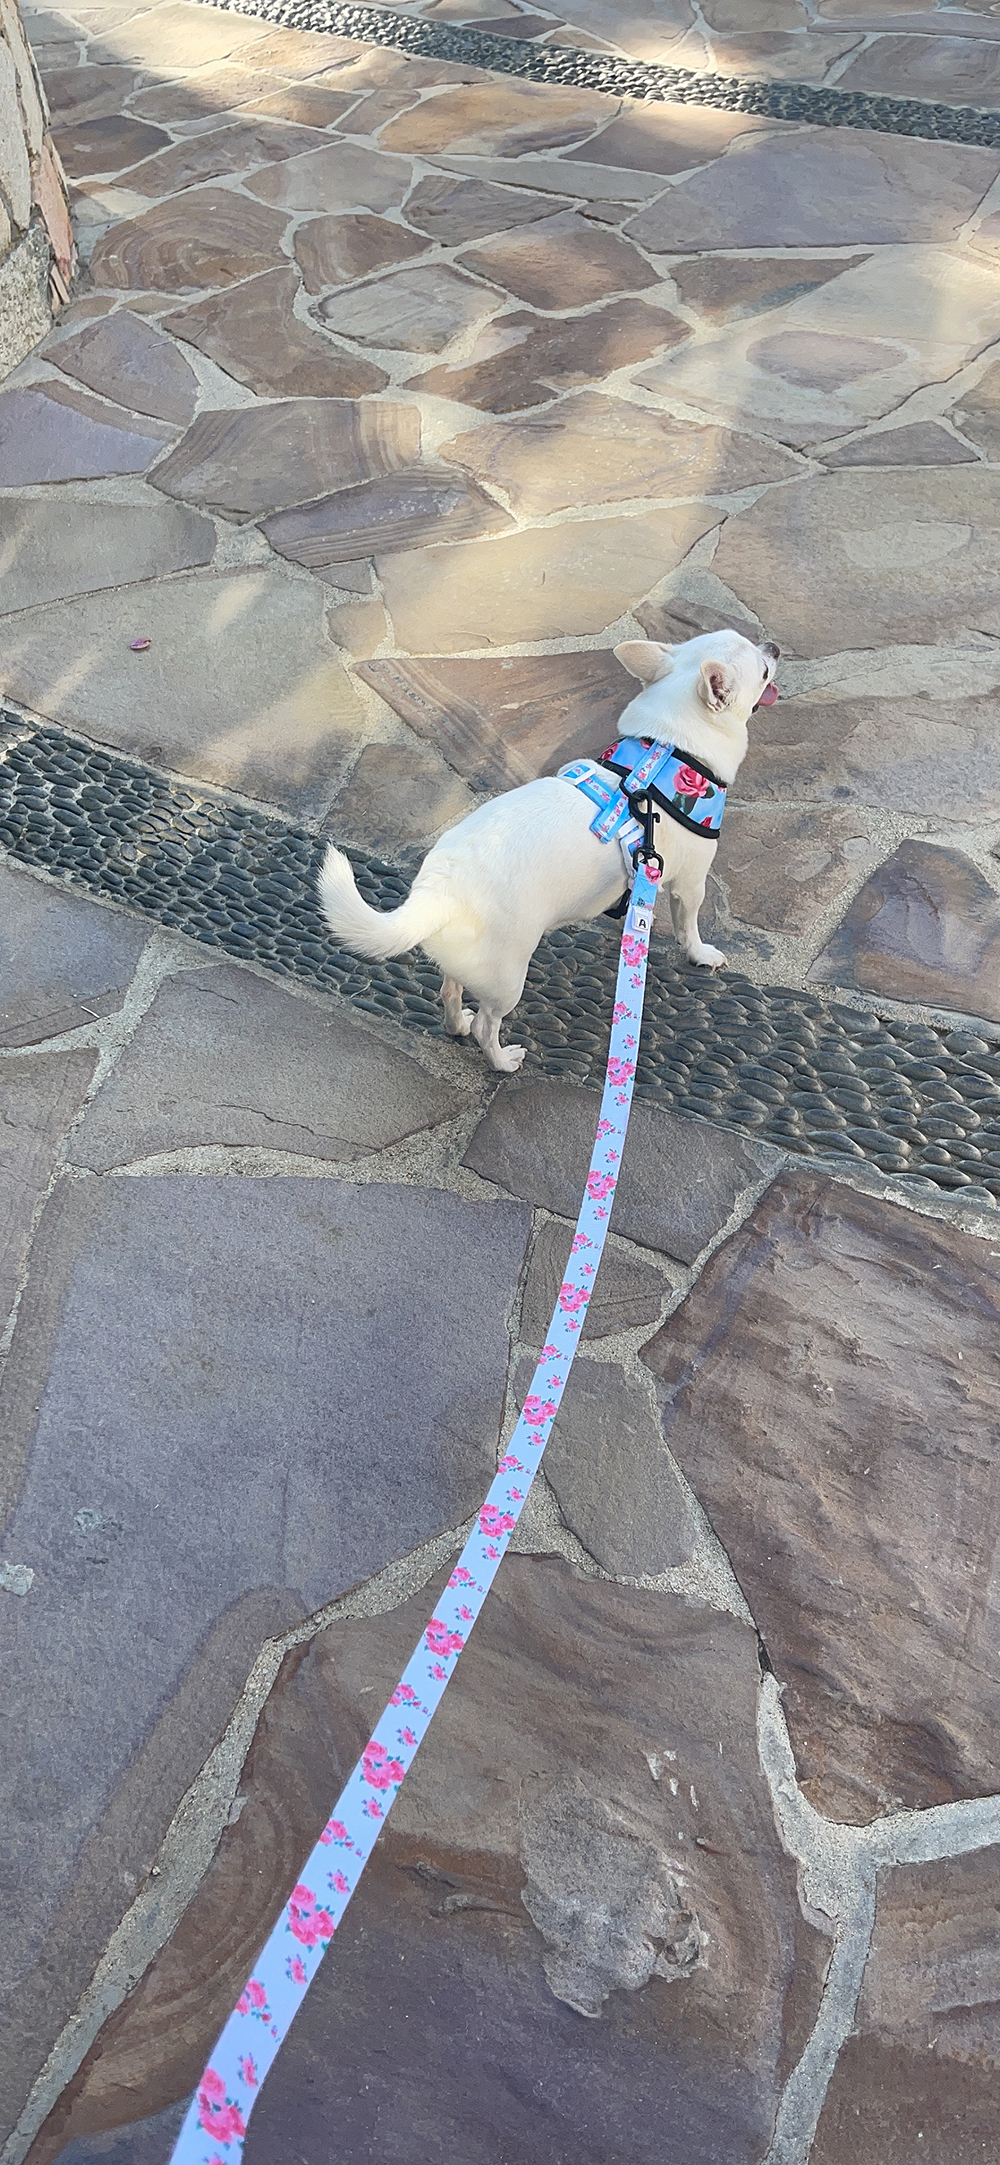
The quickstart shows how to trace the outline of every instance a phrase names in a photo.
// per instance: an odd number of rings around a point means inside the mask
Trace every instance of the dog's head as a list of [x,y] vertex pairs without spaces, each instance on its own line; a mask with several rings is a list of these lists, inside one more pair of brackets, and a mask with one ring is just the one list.
[[617,658],[647,690],[671,677],[670,710],[676,711],[678,696],[687,691],[695,696],[716,723],[724,728],[728,722],[743,730],[757,705],[773,703],[779,697],[773,677],[780,650],[772,641],[758,646],[734,630],[726,629],[671,646],[650,640],[624,642],[613,649]]

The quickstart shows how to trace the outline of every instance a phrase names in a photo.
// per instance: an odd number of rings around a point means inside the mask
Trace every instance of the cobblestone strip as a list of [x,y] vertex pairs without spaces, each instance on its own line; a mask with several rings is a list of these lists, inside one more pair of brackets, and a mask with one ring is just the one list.
[[986,110],[810,86],[712,74],[635,61],[561,45],[534,46],[530,41],[458,25],[436,23],[390,10],[323,0],[200,0],[202,4],[257,17],[291,28],[336,34],[419,55],[553,84],[587,88],[636,99],[690,103],[831,127],[861,129],[990,147],[1000,144],[1000,115]]
[[[1000,1196],[1000,1044],[966,1029],[893,1018],[826,1002],[803,990],[755,985],[732,972],[713,978],[688,967],[672,967],[660,955],[652,981],[639,1071],[640,1089],[662,1104],[749,1131],[802,1156],[871,1164],[883,1174],[911,1176],[987,1205]],[[94,892],[234,956],[343,996],[360,1009],[416,1029],[440,1029],[439,972],[419,952],[380,964],[359,961],[333,947],[316,900],[315,881],[325,842],[307,831],[193,785],[183,786],[142,765],[5,710],[0,713],[0,846],[27,864],[70,878]],[[518,1035],[542,1073],[588,1083],[597,1076],[606,1048],[616,949],[614,932],[597,923],[557,932],[538,949],[518,1013]],[[408,872],[348,850],[363,894],[378,908],[396,907],[408,889]]]

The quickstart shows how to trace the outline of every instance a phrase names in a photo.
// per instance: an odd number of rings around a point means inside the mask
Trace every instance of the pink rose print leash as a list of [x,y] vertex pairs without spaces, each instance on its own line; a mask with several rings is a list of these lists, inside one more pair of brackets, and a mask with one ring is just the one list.
[[632,1101],[652,918],[660,873],[659,860],[639,861],[622,937],[605,1086],[586,1190],[548,1337],[521,1414],[477,1522],[427,1628],[302,1871],[301,1876],[215,2046],[173,2150],[170,2165],[238,2165],[255,2100],[360,1878],[392,1804],[435,1713],[499,1567],[542,1457],[560,1403],[605,1243]]

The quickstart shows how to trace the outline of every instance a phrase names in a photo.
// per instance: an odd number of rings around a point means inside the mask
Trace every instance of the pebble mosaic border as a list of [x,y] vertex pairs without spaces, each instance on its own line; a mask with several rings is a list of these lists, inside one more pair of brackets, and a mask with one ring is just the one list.
[[[438,971],[419,952],[380,964],[362,962],[333,947],[314,889],[325,839],[193,784],[181,785],[141,763],[0,708],[0,850],[227,953],[348,999],[355,1007],[409,1027],[441,1031]],[[761,988],[732,972],[714,979],[691,966],[673,967],[660,952],[650,978],[638,1079],[640,1091],[661,1104],[742,1129],[805,1157],[865,1161],[886,1173],[913,1176],[986,1205],[1000,1198],[1000,1047],[966,1029],[876,1017],[791,988]],[[536,952],[513,1032],[543,1074],[597,1085],[603,1076],[618,949],[618,931],[601,922],[555,933]],[[404,898],[411,874],[348,848],[361,891],[375,906],[392,907]]]
[[381,8],[331,0],[201,0],[201,4],[258,17],[283,27],[336,34],[422,56],[549,83],[591,89],[642,100],[684,102],[833,127],[897,134],[992,148],[1000,146],[1000,114],[983,109],[791,83],[699,73],[558,45],[543,45],[469,27],[433,22]]

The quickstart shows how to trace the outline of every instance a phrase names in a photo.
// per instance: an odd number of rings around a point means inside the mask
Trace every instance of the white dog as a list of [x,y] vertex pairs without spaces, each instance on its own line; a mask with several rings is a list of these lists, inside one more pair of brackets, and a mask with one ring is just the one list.
[[[592,831],[596,805],[573,783],[558,775],[537,779],[479,807],[440,838],[423,862],[407,900],[393,912],[379,913],[364,902],[356,887],[349,860],[331,844],[318,881],[322,905],[333,935],[345,948],[370,959],[386,959],[419,944],[442,971],[446,1029],[454,1036],[473,1035],[494,1068],[510,1073],[522,1065],[524,1048],[500,1045],[500,1026],[521,997],[530,958],[542,936],[570,922],[595,917],[618,900],[626,880],[618,841],[603,842]],[[625,642],[614,653],[643,686],[621,715],[619,734],[674,747],[725,785],[731,785],[747,749],[747,723],[756,705],[777,697],[771,681],[778,647],[757,645],[728,629],[672,647],[649,641]],[[698,915],[716,843],[662,813],[654,844],[663,861],[663,884],[669,893],[675,935],[691,961],[715,969],[726,957],[699,937]],[[465,986],[478,999],[477,1014],[462,1006]]]

